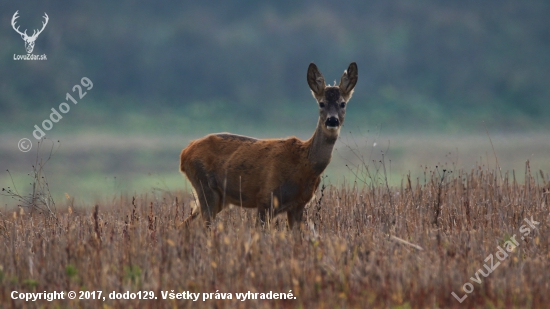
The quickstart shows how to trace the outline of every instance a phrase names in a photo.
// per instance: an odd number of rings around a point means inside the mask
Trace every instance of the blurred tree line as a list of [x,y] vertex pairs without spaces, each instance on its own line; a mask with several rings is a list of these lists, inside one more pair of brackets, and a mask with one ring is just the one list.
[[[444,126],[446,122],[473,119],[487,120],[505,128],[548,127],[550,92],[550,1],[516,1],[512,0],[462,1],[425,0],[365,1],[251,1],[169,1],[147,2],[98,0],[94,1],[11,1],[0,4],[0,25],[0,108],[5,119],[41,108],[56,106],[65,98],[65,93],[85,75],[94,81],[95,108],[118,112],[171,113],[199,104],[222,106],[226,115],[245,115],[249,119],[264,120],[277,110],[292,111],[295,106],[313,104],[305,78],[308,63],[316,62],[328,81],[338,79],[351,60],[359,65],[359,82],[354,99],[354,113],[367,121],[397,122],[420,126],[431,118],[436,126]],[[34,54],[47,54],[48,61],[15,61],[12,54],[25,54],[24,43],[10,25],[15,10],[19,10],[21,30],[40,28],[44,11],[50,16],[49,24],[37,40]]]

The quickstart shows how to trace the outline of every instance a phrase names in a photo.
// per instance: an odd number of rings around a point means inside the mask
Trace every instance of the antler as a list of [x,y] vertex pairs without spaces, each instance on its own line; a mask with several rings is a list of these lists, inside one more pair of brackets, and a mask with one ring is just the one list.
[[16,19],[20,17],[19,15],[18,17],[18,11],[16,11],[13,16],[12,19],[11,23],[14,30],[22,36],[26,37],[27,38],[35,38],[43,31],[49,20],[49,18],[47,14],[45,12],[45,16],[42,17],[46,20],[45,21],[41,23],[43,24],[42,29],[38,30],[33,30],[33,35],[29,37],[26,33],[27,29],[23,32],[19,31],[19,27],[18,25],[16,29]]
[[16,21],[16,19],[20,17],[21,16],[16,16],[18,15],[18,11],[16,11],[13,16],[12,19],[11,23],[14,30],[22,36],[28,37],[27,36],[26,31],[26,29],[24,33],[23,33],[19,31],[19,25],[17,28],[15,27]]
[[33,30],[33,35],[31,37],[35,38],[43,31],[49,20],[49,18],[47,14],[45,12],[45,16],[42,17],[45,19],[45,22],[42,22],[43,25],[41,30],[39,30],[35,35],[36,30]]

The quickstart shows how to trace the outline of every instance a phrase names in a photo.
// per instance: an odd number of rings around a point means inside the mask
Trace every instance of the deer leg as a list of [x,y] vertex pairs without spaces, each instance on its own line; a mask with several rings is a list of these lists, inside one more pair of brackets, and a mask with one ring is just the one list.
[[258,207],[258,215],[257,226],[260,225],[264,228],[267,221],[267,210],[263,207]]
[[303,212],[305,207],[305,203],[304,205],[298,206],[288,211],[287,212],[287,217],[288,221],[289,229],[293,229],[295,225],[300,229],[301,229],[301,225],[303,217]]
[[181,225],[188,227],[191,221],[195,219],[198,215],[198,212],[190,214],[184,221],[183,221]]
[[258,205],[258,216],[257,225],[262,225],[260,226],[265,227],[266,223],[271,219],[270,207],[269,204],[265,203]]
[[201,190],[197,190],[197,194],[199,199],[201,214],[206,225],[209,227],[216,216],[221,210],[221,199],[219,193],[213,189],[208,186],[205,187],[201,181]]
[[202,218],[208,227],[222,209],[221,195],[218,189],[217,183],[214,175],[205,169],[203,164],[200,161],[196,160],[191,165],[189,169],[191,172],[187,175],[191,175],[190,179],[193,186],[196,191]]

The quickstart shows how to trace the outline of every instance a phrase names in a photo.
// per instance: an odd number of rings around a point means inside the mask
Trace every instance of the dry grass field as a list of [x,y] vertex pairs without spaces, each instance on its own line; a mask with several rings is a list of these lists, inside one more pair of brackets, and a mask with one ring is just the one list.
[[[167,192],[163,195],[124,196],[86,208],[73,207],[68,199],[66,205],[58,205],[55,216],[26,208],[0,213],[0,303],[2,308],[360,308],[547,308],[550,303],[550,284],[549,175],[539,171],[531,171],[527,162],[521,184],[514,173],[502,173],[482,166],[466,171],[427,170],[424,177],[414,179],[404,178],[399,186],[386,185],[383,177],[373,185],[362,186],[354,181],[337,185],[325,184],[318,190],[316,199],[308,205],[301,231],[287,231],[286,216],[279,216],[265,228],[257,227],[255,213],[236,207],[222,211],[209,231],[197,220],[187,227],[180,224],[190,211],[191,197],[184,192]],[[27,301],[11,297],[25,297],[23,293],[65,292],[63,300]],[[113,292],[138,299],[110,299]],[[77,299],[68,300],[68,291],[75,291]],[[192,296],[196,293],[197,300],[169,298]],[[275,300],[271,292],[287,298]]]

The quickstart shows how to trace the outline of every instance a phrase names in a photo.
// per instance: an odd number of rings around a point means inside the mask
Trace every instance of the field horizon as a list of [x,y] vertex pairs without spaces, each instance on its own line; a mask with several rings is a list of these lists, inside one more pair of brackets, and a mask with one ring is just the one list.
[[[199,132],[190,136],[174,135],[140,134],[128,135],[95,133],[81,134],[59,134],[44,140],[37,154],[38,144],[34,141],[31,151],[24,153],[16,149],[20,136],[14,133],[1,135],[0,156],[2,164],[0,175],[0,188],[16,187],[23,196],[30,191],[32,166],[49,158],[43,171],[55,201],[63,202],[67,197],[74,198],[78,206],[92,206],[96,203],[122,195],[135,195],[141,192],[158,192],[183,190],[189,192],[190,187],[186,179],[178,170],[179,153],[193,139],[201,137],[203,133]],[[332,160],[324,174],[326,183],[335,184],[357,181],[362,186],[387,183],[391,186],[399,186],[406,177],[423,179],[428,172],[445,169],[452,172],[460,170],[470,171],[477,166],[499,168],[503,174],[515,171],[518,183],[523,183],[527,161],[534,170],[550,171],[550,145],[544,132],[534,133],[503,133],[489,134],[483,131],[477,134],[419,133],[350,132],[344,128],[333,152]],[[294,135],[302,139],[308,139],[313,132],[304,131],[293,134],[284,129],[280,132],[266,131],[252,132],[245,130],[236,133],[263,138],[281,138]],[[5,209],[18,206],[13,200],[0,195],[0,205]],[[382,178],[382,170],[385,166],[386,172]],[[371,174],[366,174],[366,166]]]

